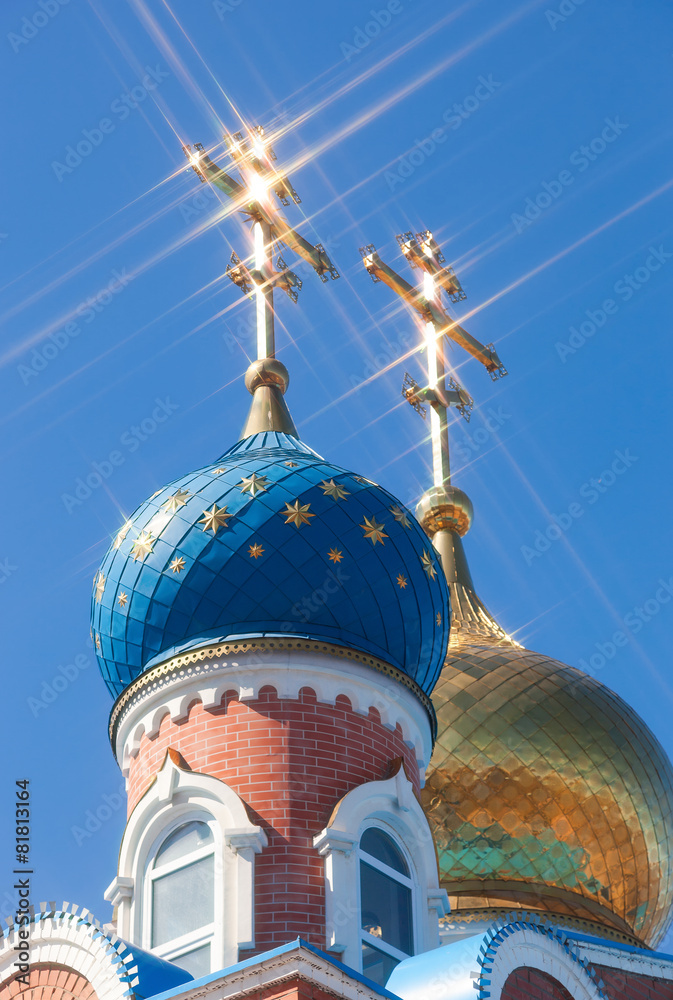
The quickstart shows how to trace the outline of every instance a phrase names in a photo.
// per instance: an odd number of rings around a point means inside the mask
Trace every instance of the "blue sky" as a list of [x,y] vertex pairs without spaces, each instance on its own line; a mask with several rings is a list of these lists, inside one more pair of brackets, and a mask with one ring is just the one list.
[[[88,620],[92,579],[113,535],[136,506],[167,482],[214,459],[237,438],[249,403],[242,376],[254,353],[250,305],[223,275],[232,247],[244,254],[247,235],[236,217],[215,226],[216,203],[184,164],[182,142],[212,144],[244,119],[283,133],[275,144],[280,163],[301,163],[291,177],[303,203],[287,212],[308,236],[327,245],[343,277],[325,285],[306,273],[299,304],[279,302],[279,355],[292,373],[288,402],[304,440],[327,458],[379,482],[411,506],[430,481],[424,423],[399,396],[404,371],[421,378],[417,328],[384,285],[373,285],[361,265],[358,246],[374,242],[384,259],[406,273],[394,234],[431,228],[469,295],[457,314],[482,343],[494,342],[510,376],[494,384],[475,361],[453,351],[457,375],[476,400],[472,423],[451,425],[454,481],[472,497],[477,515],[466,545],[479,594],[520,642],[574,665],[592,661],[595,676],[629,700],[673,755],[670,641],[673,577],[671,550],[669,357],[673,255],[670,105],[673,88],[673,14],[666,0],[598,0],[518,3],[342,0],[337,5],[273,4],[259,0],[87,0],[5,0],[0,11],[0,74],[4,95],[3,207],[0,216],[3,518],[0,531],[5,759],[0,796],[0,910],[8,911],[14,780],[30,778],[34,811],[34,900],[72,900],[109,919],[102,893],[113,877],[124,820],[120,776],[105,735],[111,700],[94,664]],[[124,459],[76,505],[63,498],[116,450]],[[107,804],[110,817],[85,837],[86,818]]]

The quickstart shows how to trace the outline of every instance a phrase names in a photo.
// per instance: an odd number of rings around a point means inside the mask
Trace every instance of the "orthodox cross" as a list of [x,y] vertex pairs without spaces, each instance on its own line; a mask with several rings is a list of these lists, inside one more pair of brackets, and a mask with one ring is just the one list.
[[404,376],[403,395],[415,409],[425,417],[427,403],[430,407],[434,486],[442,488],[450,485],[451,480],[449,455],[448,408],[454,405],[468,422],[474,401],[451,375],[446,381],[445,343],[447,338],[461,346],[482,363],[494,380],[508,374],[492,344],[484,346],[449,316],[441,300],[442,290],[453,304],[467,298],[452,267],[446,266],[445,258],[429,230],[415,235],[410,232],[398,235],[397,240],[405,257],[413,267],[423,271],[422,289],[417,289],[381,260],[373,244],[360,248],[364,266],[375,282],[382,281],[414,309],[423,322],[427,364],[428,385],[422,389],[408,373]]
[[254,267],[250,268],[234,251],[226,270],[228,276],[246,295],[255,297],[257,321],[257,353],[259,359],[275,358],[274,311],[273,295],[275,287],[281,287],[295,303],[303,283],[296,273],[288,269],[280,252],[274,264],[274,256],[279,244],[286,246],[311,265],[323,282],[340,276],[321,243],[312,245],[290,225],[274,202],[273,195],[284,206],[300,203],[300,199],[287,177],[275,168],[276,156],[260,126],[223,136],[229,157],[241,176],[240,182],[212,160],[201,143],[182,147],[192,167],[202,183],[209,182],[221,190],[252,223],[252,235]]

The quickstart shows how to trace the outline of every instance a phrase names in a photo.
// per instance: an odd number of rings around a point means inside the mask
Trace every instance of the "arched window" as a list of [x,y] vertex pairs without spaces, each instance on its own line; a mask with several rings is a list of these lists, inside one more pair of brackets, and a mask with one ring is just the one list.
[[178,827],[163,841],[154,856],[149,873],[150,945],[153,951],[189,972],[196,978],[211,971],[211,941],[215,924],[215,894],[214,837],[209,825],[202,821],[190,821]]
[[360,842],[360,861],[361,941],[363,975],[384,986],[393,969],[402,960],[414,954],[413,899],[413,885],[408,864],[403,854],[391,837],[378,828],[372,827],[363,832]]

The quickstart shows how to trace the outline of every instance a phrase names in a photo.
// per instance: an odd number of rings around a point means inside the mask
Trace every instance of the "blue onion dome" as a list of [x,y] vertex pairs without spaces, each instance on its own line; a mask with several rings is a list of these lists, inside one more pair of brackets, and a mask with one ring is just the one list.
[[[398,670],[429,695],[437,680],[447,645],[450,624],[448,587],[431,542],[412,514],[381,486],[327,462],[297,438],[292,424],[271,417],[267,423],[289,430],[258,430],[246,435],[215,462],[174,481],[138,507],[116,535],[95,577],[92,604],[92,629],[100,670],[115,698],[144,671],[174,655],[216,642],[253,640],[262,637],[299,636],[370,655]],[[285,405],[279,391],[262,385],[274,406]]]

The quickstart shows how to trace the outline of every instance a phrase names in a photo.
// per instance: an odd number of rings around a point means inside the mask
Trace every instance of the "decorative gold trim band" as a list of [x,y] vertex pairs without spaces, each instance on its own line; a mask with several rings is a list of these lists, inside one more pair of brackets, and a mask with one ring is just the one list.
[[[644,950],[651,950],[645,943],[631,932],[624,931],[599,921],[567,914],[560,914],[549,908],[520,906],[522,914],[534,913],[544,918],[554,925],[587,932],[595,936],[626,943]],[[520,909],[517,905],[511,903],[505,906],[489,906],[481,908],[459,909],[452,909],[448,916],[440,918],[440,932],[443,927],[450,929],[452,924],[463,924],[467,925],[495,920],[497,918],[510,917]]]
[[[596,923],[632,938],[639,947],[647,947],[626,920],[614,911],[589,895],[560,886],[547,884],[541,881],[512,879],[468,879],[455,881],[442,878],[439,883],[456,902],[452,907],[452,914],[457,917],[460,913],[500,910],[496,899],[502,900],[501,905],[509,911],[520,908],[534,911],[545,910],[554,914],[553,905],[555,899],[576,910],[580,908],[593,914]],[[472,902],[462,910],[460,906],[461,898],[466,896],[473,900],[476,895],[484,898],[484,907],[479,907]],[[531,895],[545,900],[542,906],[531,901]],[[592,918],[577,916],[576,919],[592,921]]]
[[437,721],[432,701],[412,678],[384,661],[368,654],[335,644],[294,638],[261,638],[253,640],[223,643],[198,647],[168,660],[140,674],[120,695],[115,702],[110,713],[109,734],[114,754],[117,732],[125,711],[139,693],[162,677],[179,672],[190,665],[212,658],[225,657],[250,652],[265,652],[271,650],[297,650],[323,653],[362,664],[379,672],[404,685],[417,697],[427,711],[430,721],[433,747],[437,732]]

